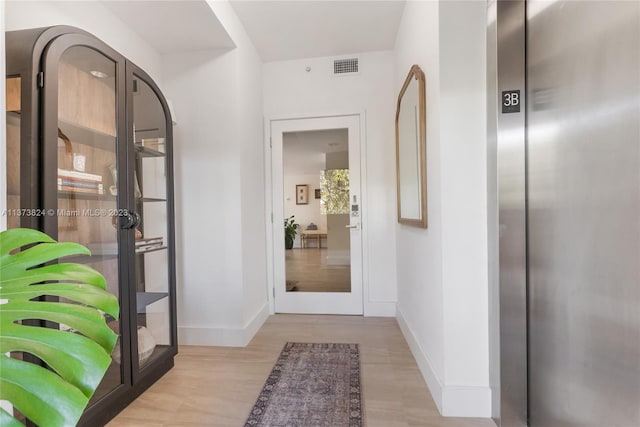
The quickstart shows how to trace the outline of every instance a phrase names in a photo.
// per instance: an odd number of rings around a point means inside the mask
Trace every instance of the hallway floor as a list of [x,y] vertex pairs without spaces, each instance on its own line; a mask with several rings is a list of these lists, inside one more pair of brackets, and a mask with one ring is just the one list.
[[161,427],[168,426],[241,427],[286,341],[311,342],[348,342],[360,344],[360,350],[365,422],[366,427],[404,427],[413,426],[436,427],[494,427],[490,419],[446,418],[440,416],[415,362],[394,318],[366,318],[357,316],[276,315],[270,317],[248,346],[243,348],[182,346],[174,368],[127,408],[107,426],[112,427]]
[[327,260],[328,251],[325,247],[320,249],[314,248],[306,249],[293,249],[285,251],[286,279],[287,283],[295,287],[295,291],[302,292],[351,292],[351,270],[349,265],[328,265]]

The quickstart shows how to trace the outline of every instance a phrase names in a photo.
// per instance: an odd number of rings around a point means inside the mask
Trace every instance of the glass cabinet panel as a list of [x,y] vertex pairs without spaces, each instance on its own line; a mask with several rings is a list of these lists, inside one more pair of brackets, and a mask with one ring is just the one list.
[[[16,228],[21,226],[20,222],[22,215],[20,200],[20,147],[21,109],[21,77],[15,76],[6,78],[6,182],[6,210],[2,213],[7,229]],[[24,423],[26,419],[16,408],[12,408],[11,412],[12,416]],[[22,352],[11,353],[11,357],[19,359],[23,358]]]
[[166,117],[161,102],[149,84],[134,74],[133,79],[133,115],[135,160],[134,165],[134,191],[136,210],[140,217],[140,223],[137,228],[135,242],[135,268],[136,290],[138,366],[142,368],[168,350],[171,345],[171,321],[169,281],[168,221],[166,135]]
[[[92,257],[78,257],[72,261],[86,263],[104,275],[107,281],[107,290],[120,298],[119,269],[118,257],[119,253],[117,220],[118,210],[117,154],[116,119],[116,63],[97,51],[84,46],[75,46],[66,50],[60,58],[58,67],[57,176],[57,226],[58,240],[77,242],[88,247],[92,253]],[[123,380],[121,337],[112,356],[112,362],[103,380],[91,400],[96,401],[122,384]],[[117,333],[121,335],[120,322],[106,316],[107,324]]]
[[20,138],[21,116],[21,77],[10,77],[6,79],[6,186],[7,196],[6,205],[7,211],[2,213],[6,218],[7,229],[20,227],[20,175]]

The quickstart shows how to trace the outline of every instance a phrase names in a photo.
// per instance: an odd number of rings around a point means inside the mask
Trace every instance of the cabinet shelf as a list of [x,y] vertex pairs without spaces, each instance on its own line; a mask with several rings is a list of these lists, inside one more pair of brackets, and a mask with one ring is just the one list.
[[156,150],[150,148],[142,145],[138,143],[135,143],[134,145],[136,153],[139,157],[162,157],[166,156],[166,153]]
[[136,249],[136,255],[139,255],[147,253],[154,252],[167,249],[167,246],[156,246],[158,247],[153,247],[145,250],[143,249]]
[[[58,118],[58,126],[63,133],[71,140],[72,144],[79,144],[86,145],[101,149],[115,152],[116,148],[116,136],[78,124],[63,118]],[[7,124],[16,126],[20,126],[21,122],[21,113],[13,111],[6,111],[7,120]],[[144,147],[148,150],[155,151]],[[165,155],[163,152],[161,155]]]
[[17,111],[6,111],[6,115],[7,125],[10,125],[20,127],[21,123],[20,121],[21,119],[21,113]]
[[112,135],[93,129],[86,127],[62,118],[58,118],[58,125],[60,129],[70,140],[74,144],[80,144],[92,146],[92,147],[115,152],[116,150],[116,137]]
[[61,259],[61,262],[66,263],[93,264],[108,261],[116,260],[118,256],[117,254],[94,254],[90,255],[81,255],[66,257]]
[[163,198],[144,197],[137,199],[137,201],[142,202],[166,202],[166,200],[167,199]]
[[[81,263],[87,263],[98,262],[101,260],[112,259],[117,258],[118,247],[116,242],[111,242],[107,243],[91,243],[87,245],[93,255],[91,256],[83,256],[73,257],[79,259]],[[137,248],[135,252],[136,255],[140,255],[157,251],[166,250],[168,246],[154,246],[146,248]],[[102,258],[97,261],[91,259]],[[65,262],[71,262],[73,261],[68,261],[65,258]]]
[[115,202],[117,197],[109,194],[102,194],[86,193],[66,191],[58,191],[58,198],[63,198],[81,200],[93,200],[108,201]]
[[150,365],[153,365],[153,362],[158,359],[162,358],[165,353],[171,350],[171,347],[166,345],[156,345],[156,346],[153,352],[149,358],[140,365],[141,368],[145,368]]
[[169,294],[166,292],[136,292],[136,306],[138,314],[146,313],[146,308],[147,306],[164,298],[168,297]]

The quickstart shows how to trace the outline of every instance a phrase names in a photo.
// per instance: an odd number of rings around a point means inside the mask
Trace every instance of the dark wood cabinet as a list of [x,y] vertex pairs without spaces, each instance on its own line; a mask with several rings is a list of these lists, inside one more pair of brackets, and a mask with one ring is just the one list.
[[91,257],[78,257],[72,261],[89,264],[107,278],[108,290],[119,297],[121,318],[105,320],[120,336],[110,367],[79,424],[93,426],[104,424],[171,368],[177,351],[172,146],[172,123],[167,103],[158,87],[144,71],[92,35],[76,28],[61,26],[6,33],[7,73],[7,227],[27,227],[39,229],[61,241],[74,241],[86,246],[93,252]]

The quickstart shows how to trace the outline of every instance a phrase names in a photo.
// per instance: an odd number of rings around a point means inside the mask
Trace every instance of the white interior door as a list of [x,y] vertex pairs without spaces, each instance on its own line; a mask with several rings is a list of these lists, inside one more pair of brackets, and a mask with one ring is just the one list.
[[[274,307],[276,313],[363,314],[361,191],[360,162],[360,115],[355,115],[271,121],[271,153],[272,179]],[[345,147],[349,149],[341,155],[348,158],[348,169],[333,166],[336,153],[327,154],[323,170],[318,170],[317,186],[308,182],[296,182],[297,177],[285,176],[283,156],[286,141],[293,136],[314,134],[319,135],[327,131],[337,131],[346,133]],[[315,222],[300,214],[295,218],[300,227],[297,231],[294,249],[285,249],[284,220],[292,214],[294,204],[300,207],[324,206],[322,216]],[[344,180],[348,175],[348,191],[343,185],[339,202],[333,202],[331,198],[333,182]],[[318,279],[321,275],[329,279],[328,287],[318,288]],[[317,262],[323,266],[321,271],[308,270],[308,264]],[[322,186],[322,199],[317,201],[315,191]],[[347,288],[341,288],[339,282],[346,274]],[[318,230],[308,230],[314,225],[318,226]]]

